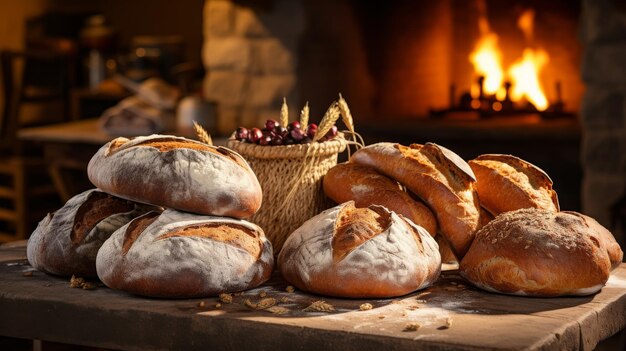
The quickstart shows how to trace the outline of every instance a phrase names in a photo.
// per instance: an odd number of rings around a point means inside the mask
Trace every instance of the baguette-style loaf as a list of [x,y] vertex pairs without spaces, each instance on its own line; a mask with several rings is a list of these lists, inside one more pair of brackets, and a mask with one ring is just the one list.
[[48,214],[38,225],[29,239],[27,247],[27,256],[30,264],[35,268],[48,273],[63,276],[96,277],[96,256],[99,249],[112,233],[133,219],[157,208],[136,203],[109,195],[97,189],[91,189],[73,197],[61,208],[53,213]]
[[404,216],[426,229],[434,237],[436,233],[436,220],[431,210],[420,201],[412,198],[409,194],[402,190],[397,182],[377,172],[373,168],[353,163],[342,163],[331,168],[323,178],[323,186],[326,196],[339,204],[353,200],[356,206],[360,208],[372,205],[379,205]]
[[222,217],[196,215],[169,209],[160,214],[152,212],[134,220],[114,233],[104,244],[98,253],[96,263],[98,276],[108,287],[144,296],[174,298],[186,298],[218,295],[220,293],[240,291],[256,287],[270,278],[274,262],[271,244],[265,237],[261,228],[244,220]]
[[476,187],[481,205],[494,215],[523,208],[537,208],[555,211],[559,211],[559,204],[557,194],[552,188],[553,183],[549,176],[542,170],[534,165],[515,156],[496,154],[485,154],[471,160],[469,164],[477,178]]
[[260,208],[262,197],[261,188],[256,177],[245,160],[238,154],[224,147],[215,147],[199,142],[179,137],[160,135],[152,135],[133,139],[117,138],[103,146],[91,159],[88,166],[88,175],[91,182],[106,192],[127,199],[200,214],[245,218],[254,214]]
[[534,296],[588,295],[599,291],[607,281],[611,270],[611,264],[604,240],[596,228],[589,226],[586,218],[577,213],[563,212],[531,208],[502,213],[491,222],[478,231],[475,239],[460,265],[460,274],[476,286],[488,291],[515,295]]
[[356,208],[352,200],[325,211],[306,222],[288,237],[279,255],[279,268],[285,279],[302,290],[329,296],[356,298],[378,298],[400,296],[428,286],[440,275],[441,261],[436,242],[424,229],[405,218],[381,206],[373,205],[367,208]]
[[379,172],[398,181],[424,201],[434,213],[437,219],[439,232],[443,235],[450,244],[455,254],[459,258],[463,257],[473,239],[475,231],[481,227],[480,208],[477,194],[474,188],[475,178],[469,166],[457,155],[445,148],[429,142],[425,145],[413,144],[409,147],[398,144],[388,143],[378,143],[362,148],[353,155],[350,162],[366,165],[372,167]]

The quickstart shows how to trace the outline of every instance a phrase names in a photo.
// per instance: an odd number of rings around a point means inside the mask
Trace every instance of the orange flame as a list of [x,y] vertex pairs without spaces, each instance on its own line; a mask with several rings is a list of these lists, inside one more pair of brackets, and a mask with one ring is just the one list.
[[469,58],[474,67],[474,70],[480,75],[485,77],[483,88],[485,93],[490,94],[495,94],[502,85],[504,74],[501,65],[501,54],[497,44],[498,36],[489,30],[487,19],[483,16],[479,21],[481,32],[481,36],[476,46],[475,50],[471,53]]
[[[510,98],[513,102],[517,102],[525,98],[529,101],[540,111],[547,109],[548,105],[547,99],[539,81],[539,73],[549,60],[549,56],[544,50],[532,47],[534,14],[534,10],[527,10],[518,18],[518,26],[524,34],[528,46],[524,49],[522,57],[513,63],[506,72],[512,84],[510,94]],[[503,100],[505,96],[503,85],[504,75],[501,60],[502,55],[497,44],[498,36],[490,31],[484,8],[481,7],[481,15],[479,19],[479,26],[481,34],[474,51],[470,54],[469,58],[474,67],[476,73],[485,77],[483,89],[486,94],[496,94],[497,100]]]
[[[531,46],[524,49],[522,58],[518,59],[509,69],[507,73],[511,77],[512,83],[511,100],[518,101],[525,97],[529,101],[539,110],[544,112],[548,107],[548,102],[539,80],[539,73],[549,60],[548,54],[543,49],[533,49]],[[534,10],[526,10],[518,20],[518,26],[523,32],[527,42],[532,44],[533,40],[533,34]]]

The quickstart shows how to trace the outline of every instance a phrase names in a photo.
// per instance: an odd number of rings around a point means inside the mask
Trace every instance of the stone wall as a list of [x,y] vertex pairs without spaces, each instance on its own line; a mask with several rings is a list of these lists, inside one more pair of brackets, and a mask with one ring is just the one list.
[[204,83],[204,96],[207,100],[216,102],[218,110],[218,134],[230,134],[238,126],[258,126],[268,118],[278,118],[282,98],[286,97],[291,108],[291,118],[295,118],[295,110],[299,111],[296,89],[297,47],[299,37],[303,29],[303,12],[301,0],[274,0],[267,6],[257,8],[243,5],[231,0],[206,0],[204,10],[204,33],[203,62],[207,72]]
[[[581,24],[581,40],[585,47],[582,68],[582,74],[586,89],[580,114],[583,128],[582,161],[584,168],[584,176],[582,193],[583,201],[583,212],[592,216],[607,227],[612,227],[611,219],[613,206],[626,196],[626,106],[625,102],[626,96],[626,4],[621,0],[583,0],[583,16]],[[626,236],[622,231],[615,233],[624,248]]]

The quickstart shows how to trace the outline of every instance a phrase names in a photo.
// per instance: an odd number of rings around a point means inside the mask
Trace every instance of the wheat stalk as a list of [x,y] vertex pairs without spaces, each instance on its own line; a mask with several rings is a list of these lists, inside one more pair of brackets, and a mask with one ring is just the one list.
[[350,132],[355,133],[353,118],[347,103],[340,93],[339,94],[338,106],[341,113],[342,119],[344,123]]
[[194,127],[194,129],[200,141],[212,146],[213,144],[212,139],[209,133],[200,125],[195,121],[193,121]]
[[283,103],[281,107],[280,114],[281,125],[286,128],[288,124],[288,108],[286,100],[286,98],[283,98]]
[[308,100],[305,105],[301,111],[300,118],[300,120],[301,128],[306,129],[308,125],[309,117],[309,111]]
[[325,114],[321,121],[316,134],[313,139],[314,142],[320,139],[326,135],[339,118],[341,114],[339,109],[337,106],[337,102],[333,102],[328,109]]

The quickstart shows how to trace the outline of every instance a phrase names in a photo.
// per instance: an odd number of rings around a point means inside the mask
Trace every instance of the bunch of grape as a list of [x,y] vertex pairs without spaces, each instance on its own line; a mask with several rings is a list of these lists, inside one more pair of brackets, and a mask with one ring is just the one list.
[[[311,123],[303,129],[299,121],[294,121],[288,124],[286,128],[280,125],[278,121],[271,119],[266,121],[264,129],[254,128],[249,129],[242,127],[237,128],[235,135],[236,140],[243,142],[252,143],[265,146],[268,145],[282,145],[307,144],[312,142],[318,130],[318,125]],[[333,126],[329,132],[322,138],[317,141],[321,142],[330,140],[336,137],[338,132],[337,127]]]

